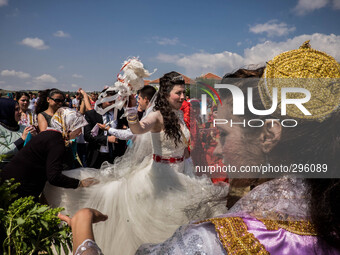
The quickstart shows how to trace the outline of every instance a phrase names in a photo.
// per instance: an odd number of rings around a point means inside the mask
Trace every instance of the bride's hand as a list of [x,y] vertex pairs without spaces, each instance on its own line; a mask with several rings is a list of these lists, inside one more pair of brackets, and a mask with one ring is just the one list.
[[80,181],[79,187],[87,187],[92,186],[99,183],[99,180],[98,180],[94,178],[90,177],[91,178],[87,178]]

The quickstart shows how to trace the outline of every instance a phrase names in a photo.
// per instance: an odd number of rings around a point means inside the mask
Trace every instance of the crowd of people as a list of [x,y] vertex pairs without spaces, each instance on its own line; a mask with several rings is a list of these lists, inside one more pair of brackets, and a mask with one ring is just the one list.
[[[17,102],[19,106],[20,118],[18,123],[21,128],[25,127],[29,136],[28,141],[33,136],[51,127],[51,120],[56,111],[61,107],[73,109],[84,115],[89,123],[84,129],[81,135],[73,141],[74,151],[74,155],[79,158],[75,161],[69,159],[70,153],[67,157],[70,162],[64,164],[63,169],[70,169],[82,166],[99,169],[104,160],[113,163],[116,156],[120,156],[124,154],[126,147],[126,142],[132,138],[132,133],[122,139],[117,129],[122,130],[129,128],[126,119],[120,117],[124,112],[123,110],[119,111],[117,118],[117,122],[110,125],[114,128],[106,132],[102,126],[97,136],[92,136],[91,131],[97,123],[102,124],[106,121],[93,109],[98,98],[98,93],[93,92],[89,96],[84,90],[79,89],[71,99],[68,94],[55,88],[37,92],[38,96],[31,92],[15,92],[13,98],[13,102]],[[216,146],[216,135],[209,134],[211,131],[218,132],[217,129],[211,129],[213,115],[213,111],[208,115],[207,122],[203,123],[199,113],[200,104],[198,99],[190,99],[187,95],[181,106],[187,128],[191,130],[192,134],[190,148],[194,150],[192,158],[195,164],[202,163],[200,155],[207,155],[207,161],[204,157],[203,163],[208,162],[216,162],[209,158],[217,159],[211,154]],[[138,117],[140,121],[145,111],[156,92],[155,88],[147,85],[137,94],[138,104]],[[106,143],[106,137],[108,133],[108,148],[102,153],[103,148],[98,149],[101,143]],[[103,109],[113,103],[113,102],[105,102],[99,106]],[[108,155],[109,147],[115,147],[113,151],[114,155]],[[11,157],[5,152],[1,154],[5,158]],[[207,109],[213,108],[216,110],[217,106],[211,105]],[[108,96],[116,94],[113,92],[108,92]],[[197,154],[198,147],[201,150]],[[110,122],[114,116],[112,115],[110,119]],[[9,96],[1,98],[11,98]],[[190,114],[192,117],[190,123]]]
[[[271,82],[259,82],[259,78],[316,78],[320,81],[304,85],[311,91],[311,98],[308,104],[311,116],[296,115],[296,109],[287,106],[287,117],[297,119],[299,123],[295,128],[286,128],[280,121],[280,106],[268,116],[256,114],[246,107],[243,117],[233,114],[233,95],[230,90],[220,90],[222,105],[210,104],[209,114],[203,120],[200,115],[200,100],[186,98],[184,78],[177,72],[166,73],[160,79],[158,91],[150,86],[144,86],[137,95],[131,94],[124,108],[115,107],[119,95],[115,89],[107,87],[97,96],[94,92],[90,96],[80,88],[73,99],[58,89],[43,90],[36,99],[33,93],[17,92],[14,99],[0,97],[0,145],[1,181],[14,178],[21,183],[18,191],[19,197],[29,195],[54,207],[65,207],[66,213],[58,216],[71,226],[73,233],[74,255],[115,254],[340,254],[340,183],[339,178],[297,178],[281,174],[276,178],[262,178],[258,175],[226,175],[215,177],[199,174],[195,170],[196,165],[232,165],[238,169],[247,165],[327,164],[329,176],[336,176],[339,167],[340,139],[339,82],[333,81],[340,78],[340,65],[330,55],[311,49],[307,42],[299,50],[282,53],[265,66],[254,70],[240,69],[223,77],[221,84],[232,84],[245,94],[252,88],[252,107],[260,111],[268,110],[273,99]],[[214,119],[227,120],[232,123],[245,123],[254,119],[264,124],[259,127],[236,125],[214,125]],[[246,193],[234,199],[232,190],[248,188]],[[331,83],[323,84],[321,78],[333,79]]]

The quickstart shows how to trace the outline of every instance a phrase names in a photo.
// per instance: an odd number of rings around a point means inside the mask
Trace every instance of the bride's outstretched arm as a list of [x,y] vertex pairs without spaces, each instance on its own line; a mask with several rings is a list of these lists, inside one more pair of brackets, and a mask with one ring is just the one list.
[[128,115],[128,118],[127,118],[130,129],[131,130],[133,134],[143,134],[150,131],[157,132],[161,131],[160,122],[160,113],[158,112],[153,112],[149,114],[142,120],[140,122],[138,119],[137,113],[133,113]]
[[162,123],[162,117],[159,111],[149,113],[146,117],[139,121],[137,113],[136,100],[134,96],[135,95],[131,95],[129,99],[129,107],[126,108],[127,114],[127,118],[130,129],[131,130],[133,134],[142,134],[146,133],[150,131],[155,132],[159,132],[161,131]]

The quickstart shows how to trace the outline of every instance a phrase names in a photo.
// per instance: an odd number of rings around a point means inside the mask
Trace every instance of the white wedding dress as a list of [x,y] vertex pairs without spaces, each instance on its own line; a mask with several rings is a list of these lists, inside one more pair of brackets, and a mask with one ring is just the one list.
[[[155,162],[152,157],[152,153],[165,157],[182,157],[186,146],[185,140],[182,136],[182,142],[176,147],[173,141],[166,138],[164,131],[157,133],[148,133],[136,137],[133,148],[129,148],[124,156],[116,161],[114,165],[104,163],[101,169],[77,169],[63,173],[74,178],[83,179],[89,177],[94,177],[100,180],[99,184],[88,188],[66,189],[53,186],[47,183],[44,192],[48,202],[52,206],[64,207],[67,213],[72,215],[79,209],[85,207],[94,208],[108,215],[108,220],[94,225],[94,231],[97,244],[102,250],[106,255],[122,254],[126,255],[133,254],[142,243],[159,243],[169,238],[180,225],[188,223],[193,220],[203,219],[227,212],[226,211],[225,200],[228,190],[228,185],[213,185],[208,177],[194,177],[192,162],[190,158],[181,162],[171,163],[165,163]],[[183,127],[183,133],[188,140],[190,134],[187,129]]]

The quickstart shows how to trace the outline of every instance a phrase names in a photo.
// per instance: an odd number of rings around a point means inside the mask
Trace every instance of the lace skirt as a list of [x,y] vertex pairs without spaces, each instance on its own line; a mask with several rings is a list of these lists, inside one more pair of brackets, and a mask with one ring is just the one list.
[[83,179],[89,177],[94,177],[100,180],[100,184],[87,188],[69,189],[61,188],[46,184],[44,193],[51,206],[65,207],[66,213],[72,215],[81,208],[86,207],[94,208],[108,215],[108,220],[94,225],[94,232],[97,244],[102,250],[104,254],[133,254],[142,243],[159,243],[169,238],[180,225],[186,224],[193,220],[203,219],[221,214],[226,212],[225,201],[219,198],[227,196],[228,186],[213,185],[208,177],[196,177],[192,174],[193,168],[191,160],[173,164],[158,163],[147,157],[139,166],[129,170],[123,175],[115,175],[113,171],[108,171],[109,167],[102,170],[92,169],[78,169],[64,172],[64,174],[74,178]]

